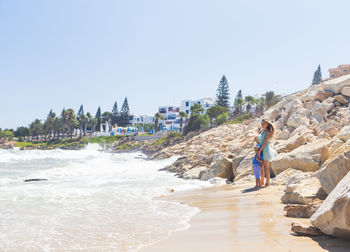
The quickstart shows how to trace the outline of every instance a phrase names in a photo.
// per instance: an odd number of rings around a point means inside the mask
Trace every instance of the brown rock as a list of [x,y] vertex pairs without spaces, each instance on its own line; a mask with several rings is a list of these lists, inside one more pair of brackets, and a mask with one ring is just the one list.
[[280,173],[288,168],[292,168],[304,171],[317,171],[325,160],[329,158],[330,154],[327,146],[331,141],[324,139],[320,139],[308,144],[300,146],[292,151],[287,153],[280,153],[276,158],[276,159],[271,162],[271,168],[276,176]]
[[332,157],[327,160],[322,168],[317,172],[317,176],[320,182],[322,187],[327,194],[329,194],[343,178],[350,170],[350,140],[344,144],[334,151]]
[[298,205],[300,204],[289,204],[283,209],[286,211],[286,215],[287,217],[304,218],[309,218],[315,213],[322,203],[323,202],[319,199],[314,199],[313,201],[308,204]]
[[350,239],[350,171],[337,185],[328,196],[324,201],[316,212],[311,216],[310,220],[313,225],[320,229],[323,233],[337,237]]
[[289,204],[306,204],[310,202],[314,199],[319,195],[320,195],[319,191],[322,190],[321,185],[319,181],[316,177],[309,177],[302,180],[297,184],[291,184],[287,185],[285,190],[285,194],[282,195],[281,199],[282,203]]
[[333,93],[332,92],[320,89],[320,90],[317,91],[315,99],[322,101],[328,98],[328,97],[332,97],[333,95]]
[[339,94],[340,95],[335,95],[334,98],[336,101],[343,105],[345,105],[349,104],[349,100],[346,96]]
[[300,224],[296,223],[292,223],[292,227],[291,230],[299,235],[310,236],[320,236],[324,235],[319,229],[313,226],[307,226]]

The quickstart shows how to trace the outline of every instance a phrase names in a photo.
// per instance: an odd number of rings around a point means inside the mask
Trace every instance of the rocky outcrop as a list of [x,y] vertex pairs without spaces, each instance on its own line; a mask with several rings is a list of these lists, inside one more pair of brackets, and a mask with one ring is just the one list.
[[342,145],[336,150],[334,151],[333,155],[324,165],[317,173],[317,176],[325,192],[328,194],[332,191],[339,182],[350,170],[350,139],[346,144]]
[[286,140],[278,141],[278,144],[274,146],[274,149],[279,153],[283,153],[290,152],[302,145],[304,145],[307,141],[306,137],[302,135],[296,134]]
[[288,153],[280,153],[275,160],[271,163],[271,167],[275,175],[276,175],[288,168],[292,168],[300,170],[309,172],[310,171],[317,171],[325,160],[329,158],[330,154],[328,147],[331,141],[324,139],[320,139],[309,144],[303,145],[292,151]]
[[301,218],[310,218],[318,209],[322,203],[323,202],[319,199],[315,199],[310,202],[311,203],[305,204],[288,204],[288,205],[284,207],[284,209],[286,212],[286,214],[284,214],[288,217]]
[[301,224],[296,223],[292,223],[292,225],[291,230],[297,234],[299,235],[308,236],[320,236],[324,235],[319,229],[313,226],[309,226]]
[[228,178],[229,180],[233,180],[232,161],[229,159],[225,157],[216,162],[212,167],[211,167],[203,172],[203,173],[200,177],[201,180],[208,180],[215,177]]
[[[252,166],[254,140],[261,128],[260,122],[262,118],[266,118],[274,124],[276,131],[275,138],[271,140],[271,145],[279,154],[270,166],[271,174],[278,177],[270,182],[274,184],[287,184],[287,174],[278,175],[287,170],[293,174],[297,170],[301,172],[297,176],[292,176],[295,181],[299,181],[308,176],[310,172],[315,172],[326,167],[331,170],[332,163],[338,163],[340,158],[338,151],[350,137],[350,110],[347,104],[348,97],[348,90],[350,86],[350,75],[326,81],[318,85],[312,85],[307,89],[285,97],[278,103],[270,108],[259,118],[252,119],[240,124],[225,124],[197,134],[186,137],[186,141],[167,147],[155,154],[155,157],[167,157],[176,155],[183,156],[166,169],[175,173],[180,177],[189,178],[198,178],[207,180],[216,176],[223,177],[236,181],[251,181],[253,177]],[[342,175],[329,185],[333,188],[343,175]],[[326,188],[325,183],[320,176],[322,188]]]
[[344,75],[344,76],[326,81],[323,83],[324,89],[324,90],[332,92],[333,94],[337,94],[341,93],[342,89],[345,87],[349,87],[350,85],[350,75]]
[[341,94],[343,94],[345,96],[350,97],[350,87],[345,87],[341,90]]
[[274,178],[272,180],[272,184],[275,185],[284,185],[297,184],[301,181],[306,178],[312,177],[316,176],[314,172],[302,172],[301,170],[297,170],[292,168],[288,168],[279,174]]
[[204,166],[198,166],[200,167],[196,167],[189,170],[185,172],[184,171],[183,178],[186,179],[200,179],[203,174],[208,168]]
[[320,184],[319,180],[315,177],[310,177],[302,180],[298,183],[286,185],[285,193],[281,198],[282,203],[287,204],[306,204],[310,202],[314,199],[318,197],[324,199],[326,196],[323,191]]
[[337,185],[328,196],[317,211],[313,214],[310,220],[313,225],[320,229],[323,233],[337,237],[346,238],[350,238],[350,173],[348,173]]
[[348,126],[343,127],[337,135],[337,138],[345,142],[346,141],[350,139],[350,125]]
[[15,146],[14,141],[8,141],[4,142],[0,142],[0,149],[13,149]]

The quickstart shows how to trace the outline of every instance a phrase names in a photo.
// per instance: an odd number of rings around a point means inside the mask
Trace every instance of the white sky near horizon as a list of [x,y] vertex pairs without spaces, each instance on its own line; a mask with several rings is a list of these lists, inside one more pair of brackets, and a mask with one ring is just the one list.
[[10,0],[0,0],[0,128],[14,128],[27,125],[36,118],[45,119],[50,109],[59,114],[63,108],[73,108],[76,112],[83,103],[85,112],[91,112],[94,116],[99,105],[103,111],[110,111],[116,100],[120,109],[126,95],[132,113],[154,115],[161,105],[180,105],[181,100],[215,97],[217,87],[223,74],[228,78],[231,95],[231,103],[240,88],[244,95],[260,95],[270,89],[279,94],[286,94],[307,88],[310,84],[315,70],[320,63],[323,77],[328,77],[328,69],[343,64],[350,64],[349,45],[350,37],[348,12],[350,8],[350,1],[280,0],[214,0],[171,1],[167,0],[128,1],[110,0],[91,1],[83,0]]

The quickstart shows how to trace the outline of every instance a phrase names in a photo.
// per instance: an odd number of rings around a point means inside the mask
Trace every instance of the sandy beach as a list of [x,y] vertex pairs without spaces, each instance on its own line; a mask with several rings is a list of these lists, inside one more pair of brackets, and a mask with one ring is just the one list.
[[166,196],[167,200],[175,200],[193,206],[198,207],[201,211],[191,219],[189,229],[182,231],[174,232],[169,238],[147,247],[141,249],[142,252],[155,251],[231,251],[304,251],[335,251],[337,252],[350,250],[350,241],[338,239],[326,236],[318,237],[308,237],[298,236],[291,232],[291,223],[293,222],[309,224],[309,219],[291,218],[284,216],[284,205],[280,203],[280,198],[283,192],[284,186],[273,186],[257,190],[254,189],[252,184],[240,184],[238,185],[226,185],[209,188],[194,190],[187,192],[176,192],[170,196]]

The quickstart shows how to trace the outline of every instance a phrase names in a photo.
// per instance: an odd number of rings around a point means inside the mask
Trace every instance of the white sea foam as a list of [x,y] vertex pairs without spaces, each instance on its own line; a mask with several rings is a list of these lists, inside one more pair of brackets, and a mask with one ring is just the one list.
[[[86,148],[78,151],[58,150],[45,151],[41,150],[0,150],[0,251],[54,251],[58,249],[72,251],[78,250],[101,251],[134,251],[143,246],[163,239],[176,230],[187,228],[189,219],[198,209],[174,202],[152,199],[156,196],[169,193],[168,188],[172,188],[177,191],[209,185],[200,181],[187,181],[174,177],[173,174],[158,170],[174,161],[174,158],[158,161],[147,161],[141,153],[114,154],[100,151],[98,145],[90,145]],[[24,179],[41,178],[48,181],[29,182],[25,184]]]

